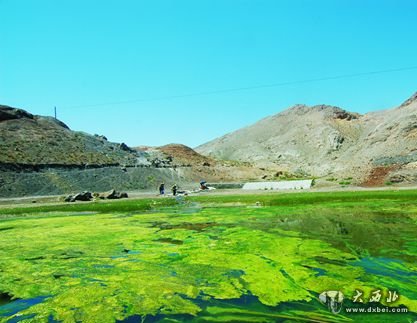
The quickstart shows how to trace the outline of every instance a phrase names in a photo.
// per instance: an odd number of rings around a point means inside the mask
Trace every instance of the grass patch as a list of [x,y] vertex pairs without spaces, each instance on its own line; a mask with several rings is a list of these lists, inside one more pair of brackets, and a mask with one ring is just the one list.
[[85,202],[67,203],[56,204],[36,206],[25,206],[13,208],[6,207],[4,208],[0,208],[0,217],[3,215],[9,215],[38,214],[56,212],[76,213],[81,212],[109,213],[116,212],[138,212],[150,210],[155,208],[171,206],[176,204],[175,200],[167,198],[160,198],[156,199],[142,199],[120,200],[108,202],[108,201]]
[[[363,191],[341,192],[322,192],[278,193],[251,195],[216,195],[194,196],[186,197],[187,201],[191,201],[206,204],[221,203],[231,203],[252,204],[260,201],[265,206],[286,205],[294,205],[352,202],[356,202],[363,201],[370,202],[378,200],[395,199],[396,200],[411,201],[417,198],[417,190],[392,190],[390,191]],[[90,212],[103,213],[145,211],[161,207],[166,207],[173,206],[178,204],[176,200],[172,198],[148,198],[146,199],[131,199],[108,201],[65,203],[46,205],[41,205],[21,206],[13,208],[7,207],[0,208],[0,215],[15,215],[41,213],[62,212]]]

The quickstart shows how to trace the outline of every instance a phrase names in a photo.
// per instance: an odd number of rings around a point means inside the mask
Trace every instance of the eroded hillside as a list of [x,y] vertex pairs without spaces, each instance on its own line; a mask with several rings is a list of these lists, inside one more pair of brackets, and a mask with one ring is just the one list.
[[417,151],[417,95],[414,95],[399,107],[389,110],[374,112],[363,115],[349,112],[337,107],[322,105],[310,107],[303,105],[297,105],[278,114],[264,119],[250,126],[226,135],[196,148],[201,154],[227,160],[249,161],[259,166],[270,167],[285,171],[303,173],[307,176],[327,176],[331,175],[350,176],[356,179],[358,183],[383,185],[384,181],[415,181],[417,177],[416,173]]

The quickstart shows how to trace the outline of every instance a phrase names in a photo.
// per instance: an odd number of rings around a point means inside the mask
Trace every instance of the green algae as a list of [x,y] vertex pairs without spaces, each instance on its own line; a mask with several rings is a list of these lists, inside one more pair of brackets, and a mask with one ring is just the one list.
[[[417,225],[415,195],[408,194],[409,198],[396,194],[362,199],[349,193],[345,199],[341,194],[322,203],[306,203],[305,196],[300,196],[301,202],[298,206],[295,197],[291,196],[291,204],[262,197],[263,207],[253,207],[252,197],[235,197],[240,206],[230,206],[231,196],[226,198],[227,208],[219,198],[195,200],[168,208],[163,206],[156,210],[139,213],[131,211],[69,216],[37,216],[4,220],[0,225],[0,291],[17,299],[29,299],[42,296],[46,298],[41,302],[10,316],[2,315],[0,306],[0,322],[20,316],[33,315],[36,322],[48,322],[50,317],[63,322],[112,322],[139,315],[146,321],[146,317],[153,317],[163,321],[173,320],[262,322],[289,321],[346,322],[355,319],[345,313],[334,315],[317,301],[318,294],[327,290],[340,290],[350,298],[358,288],[368,294],[377,289],[398,290],[402,297],[395,305],[406,305],[412,312],[417,313],[417,246],[415,242]],[[253,298],[253,302],[236,305],[233,301],[249,296]],[[404,316],[404,320],[415,316],[411,313]]]

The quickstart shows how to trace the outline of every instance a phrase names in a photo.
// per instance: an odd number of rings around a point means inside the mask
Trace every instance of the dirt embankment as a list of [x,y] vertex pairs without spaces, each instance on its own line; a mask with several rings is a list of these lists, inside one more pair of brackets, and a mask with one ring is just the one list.
[[389,166],[379,166],[372,169],[370,173],[366,179],[361,185],[361,186],[368,187],[376,187],[385,185],[388,181],[387,178],[390,173],[394,171],[399,169],[399,165],[393,165]]

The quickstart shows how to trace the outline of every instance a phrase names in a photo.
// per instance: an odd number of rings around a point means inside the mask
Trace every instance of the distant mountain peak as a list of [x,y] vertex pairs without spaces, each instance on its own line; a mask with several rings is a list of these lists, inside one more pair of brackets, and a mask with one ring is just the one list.
[[331,105],[320,104],[320,105],[309,106],[302,104],[297,104],[282,112],[283,115],[288,115],[294,113],[298,115],[304,115],[308,113],[317,112],[321,112],[324,116],[333,118],[338,119],[344,119],[349,120],[356,119],[361,115],[357,113],[352,113],[345,110],[339,107]]
[[386,110],[364,116],[357,113],[353,113],[336,106],[322,104],[311,106],[298,104],[271,117],[265,118],[251,125],[197,147],[197,152],[203,155],[225,160],[234,160],[253,163],[256,167],[269,168],[275,168],[285,172],[309,174],[313,176],[330,176],[356,178],[359,182],[372,175],[375,168],[378,172],[379,167],[388,168],[387,172],[382,175],[381,180],[389,181],[392,171],[402,169],[403,174],[413,174],[417,160],[416,150],[417,126],[417,120],[414,107],[417,101],[417,92],[402,105],[408,105],[412,108]]

